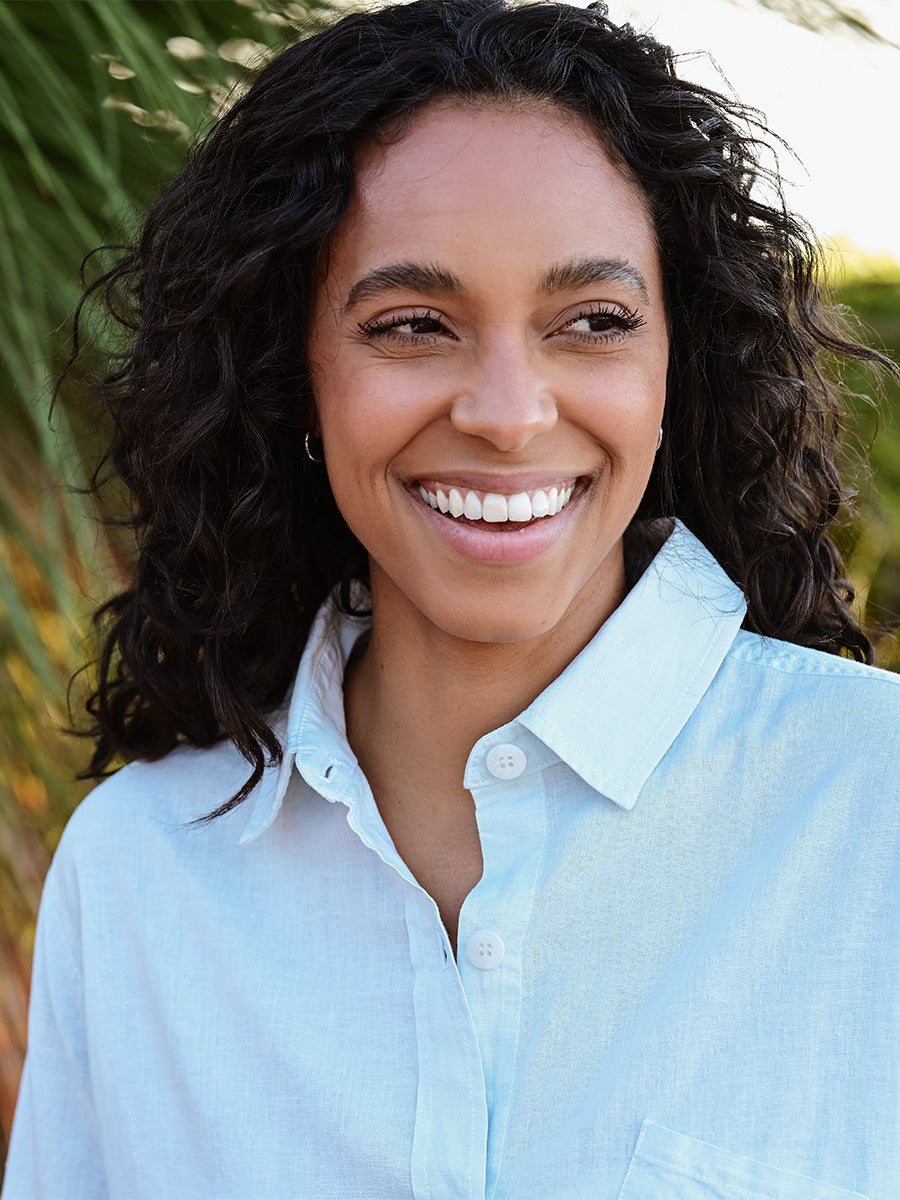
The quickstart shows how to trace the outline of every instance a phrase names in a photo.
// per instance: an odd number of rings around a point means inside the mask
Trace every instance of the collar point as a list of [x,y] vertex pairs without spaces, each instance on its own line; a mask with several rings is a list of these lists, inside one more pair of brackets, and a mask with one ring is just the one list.
[[272,825],[279,814],[295,763],[295,755],[291,750],[285,749],[281,760],[276,769],[274,765],[267,767],[262,779],[248,800],[252,799],[252,811],[240,837],[238,843],[242,847],[254,841]]

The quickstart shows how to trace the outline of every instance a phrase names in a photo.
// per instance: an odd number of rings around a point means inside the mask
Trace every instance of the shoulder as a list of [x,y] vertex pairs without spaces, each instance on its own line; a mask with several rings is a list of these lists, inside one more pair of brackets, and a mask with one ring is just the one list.
[[121,768],[91,791],[76,811],[72,822],[115,822],[120,815],[186,822],[191,822],[218,805],[241,786],[250,771],[249,765],[231,741],[225,740],[204,750],[183,744],[157,761],[134,761]]
[[63,833],[54,861],[54,873],[62,877],[75,874],[84,880],[88,875],[116,873],[117,865],[133,868],[202,845],[236,843],[248,818],[247,802],[206,825],[198,822],[236,793],[246,781],[252,768],[231,741],[224,740],[208,749],[180,746],[158,761],[135,761],[118,770],[89,793],[73,813]]
[[767,674],[784,676],[784,687],[795,686],[802,689],[806,680],[812,686],[817,683],[839,690],[856,691],[867,691],[893,705],[900,704],[900,675],[837,655],[740,630],[727,655],[727,659],[744,668],[747,675]]
[[817,748],[834,761],[865,763],[873,770],[877,763],[900,769],[900,675],[825,652],[772,639],[741,630],[726,656],[719,680],[736,712],[752,727],[764,729],[773,742],[802,743],[806,754]]

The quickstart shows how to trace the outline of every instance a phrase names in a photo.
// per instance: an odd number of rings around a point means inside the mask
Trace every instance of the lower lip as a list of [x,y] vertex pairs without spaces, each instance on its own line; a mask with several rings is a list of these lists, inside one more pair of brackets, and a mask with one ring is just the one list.
[[580,490],[573,496],[562,511],[551,517],[537,518],[517,529],[492,528],[489,523],[469,524],[444,515],[424,502],[417,492],[408,491],[425,518],[454,550],[468,558],[480,561],[496,563],[518,563],[533,559],[552,547],[565,532],[583,495]]

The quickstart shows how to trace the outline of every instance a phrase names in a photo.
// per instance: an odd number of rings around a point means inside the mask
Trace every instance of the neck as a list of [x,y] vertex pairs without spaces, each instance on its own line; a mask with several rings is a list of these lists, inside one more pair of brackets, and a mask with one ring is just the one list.
[[348,670],[344,693],[349,741],[376,794],[395,785],[393,780],[414,780],[426,762],[429,790],[460,795],[466,760],[479,737],[515,718],[558,676],[587,643],[620,601],[625,587],[599,611],[595,601],[573,606],[566,619],[540,637],[508,643],[479,643],[456,638],[426,621],[404,596],[394,593],[389,600],[373,575],[373,628],[366,651]]

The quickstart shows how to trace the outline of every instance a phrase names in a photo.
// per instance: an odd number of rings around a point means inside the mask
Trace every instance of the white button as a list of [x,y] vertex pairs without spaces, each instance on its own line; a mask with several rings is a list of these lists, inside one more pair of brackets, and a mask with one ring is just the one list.
[[467,945],[467,955],[471,963],[476,967],[483,970],[489,970],[499,966],[505,955],[505,947],[499,935],[490,931],[482,930],[473,934],[469,939]]
[[522,774],[527,764],[526,754],[515,744],[501,744],[491,748],[486,757],[486,763],[488,770],[495,778],[504,780],[513,779]]

